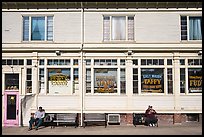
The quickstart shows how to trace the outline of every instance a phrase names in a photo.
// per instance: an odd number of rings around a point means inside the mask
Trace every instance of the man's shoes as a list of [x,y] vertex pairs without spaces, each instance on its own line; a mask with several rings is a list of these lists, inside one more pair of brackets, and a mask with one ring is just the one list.
[[37,126],[36,128],[35,126],[35,130],[38,130]]
[[28,131],[32,130],[32,128],[29,128]]

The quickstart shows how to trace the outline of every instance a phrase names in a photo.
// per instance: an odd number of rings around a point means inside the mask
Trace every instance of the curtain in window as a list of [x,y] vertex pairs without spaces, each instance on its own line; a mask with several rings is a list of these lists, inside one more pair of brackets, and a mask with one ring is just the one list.
[[126,38],[126,25],[125,23],[126,19],[125,17],[121,17],[117,16],[119,17],[112,17],[112,40],[125,40]]
[[199,17],[189,17],[189,24],[190,22],[189,27],[189,39],[192,40],[202,40],[202,36],[201,25],[201,18]]
[[31,28],[31,40],[45,40],[45,17],[32,17],[31,24],[32,25]]

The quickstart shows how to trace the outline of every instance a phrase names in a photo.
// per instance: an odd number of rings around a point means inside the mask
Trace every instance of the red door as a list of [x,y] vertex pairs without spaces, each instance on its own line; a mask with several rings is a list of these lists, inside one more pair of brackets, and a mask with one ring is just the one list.
[[4,126],[19,126],[19,92],[17,91],[5,91],[4,94],[5,92],[4,101]]

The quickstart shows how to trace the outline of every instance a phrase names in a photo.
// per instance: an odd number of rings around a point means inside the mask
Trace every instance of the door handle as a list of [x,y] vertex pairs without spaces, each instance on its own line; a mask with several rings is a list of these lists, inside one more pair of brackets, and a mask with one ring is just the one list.
[[17,114],[18,116],[18,112],[19,112],[17,109]]

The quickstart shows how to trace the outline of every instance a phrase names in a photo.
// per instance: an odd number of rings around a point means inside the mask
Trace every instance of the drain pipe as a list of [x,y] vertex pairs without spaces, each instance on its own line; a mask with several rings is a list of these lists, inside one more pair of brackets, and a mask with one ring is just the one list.
[[84,36],[84,13],[83,2],[81,2],[81,83],[80,81],[81,85],[81,121],[80,119],[81,123],[80,125],[83,126],[83,117],[84,101],[84,65],[83,56],[83,52]]

